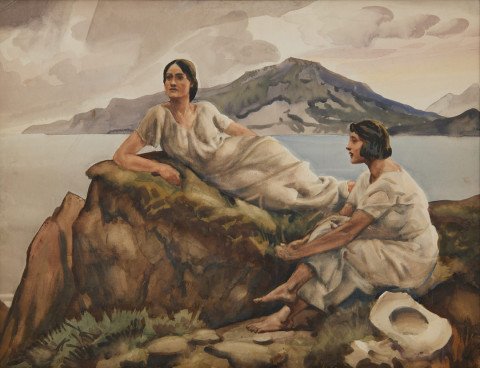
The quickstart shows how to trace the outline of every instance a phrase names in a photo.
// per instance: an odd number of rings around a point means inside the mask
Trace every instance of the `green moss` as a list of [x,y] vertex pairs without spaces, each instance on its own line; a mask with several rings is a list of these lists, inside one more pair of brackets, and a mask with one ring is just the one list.
[[153,220],[161,218],[178,218],[183,221],[200,222],[207,224],[218,224],[227,236],[239,237],[241,233],[244,243],[253,243],[264,254],[268,246],[290,241],[300,237],[307,233],[324,214],[320,212],[307,212],[303,214],[288,212],[281,212],[267,211],[240,199],[230,197],[202,180],[190,170],[181,164],[168,159],[165,154],[156,152],[145,155],[146,157],[173,165],[181,172],[183,179],[181,188],[169,184],[162,178],[148,173],[123,170],[110,161],[106,161],[96,164],[86,172],[93,179],[100,179],[106,184],[131,196],[134,203],[138,203],[137,209],[143,213],[147,219]]

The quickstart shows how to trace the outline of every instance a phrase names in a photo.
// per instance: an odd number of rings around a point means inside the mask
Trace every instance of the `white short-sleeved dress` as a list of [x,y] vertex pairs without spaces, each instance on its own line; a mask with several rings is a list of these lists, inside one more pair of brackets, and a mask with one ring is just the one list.
[[[346,246],[335,250],[305,258],[304,262],[312,267],[316,275],[299,290],[299,296],[312,305],[323,310],[330,305],[338,304],[347,298],[357,288],[366,293],[373,293],[381,288],[394,287],[410,289],[418,287],[425,282],[432,272],[438,256],[438,236],[435,228],[431,223],[428,211],[428,201],[423,191],[405,170],[398,171],[383,173],[374,183],[370,183],[370,175],[368,171],[360,175],[352,192],[347,200],[356,210],[361,210],[371,215],[374,219],[373,224]],[[336,226],[348,220],[348,217],[338,216],[321,222],[310,236],[310,240],[322,236]]]
[[332,177],[327,176],[319,177],[310,170],[309,164],[298,159],[276,140],[270,137],[248,137],[244,136],[230,137],[222,134],[232,121],[227,116],[223,115],[210,102],[197,102],[196,107],[196,117],[191,128],[186,128],[178,124],[169,109],[163,105],[153,106],[147,113],[136,130],[144,142],[155,147],[160,146],[170,156],[177,159],[191,168],[201,177],[223,191],[267,209],[289,209],[293,210],[312,209],[329,210],[335,206],[341,198],[345,198],[348,194],[346,182],[341,182]]

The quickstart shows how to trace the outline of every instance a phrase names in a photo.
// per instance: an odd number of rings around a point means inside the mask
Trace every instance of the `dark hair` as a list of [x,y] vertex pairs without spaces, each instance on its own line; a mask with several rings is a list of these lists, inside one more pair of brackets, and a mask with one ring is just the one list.
[[374,120],[365,120],[358,123],[354,123],[350,124],[350,131],[357,134],[363,142],[363,144],[359,154],[367,160],[376,159],[384,159],[390,157],[392,154],[392,149],[390,145],[390,139],[386,128],[381,122]]
[[166,74],[169,68],[174,64],[178,65],[183,72],[187,77],[191,84],[189,94],[189,100],[192,101],[196,95],[198,88],[198,81],[196,77],[196,70],[195,66],[191,61],[184,59],[175,59],[167,64],[164,69],[163,74],[163,84],[166,80]]

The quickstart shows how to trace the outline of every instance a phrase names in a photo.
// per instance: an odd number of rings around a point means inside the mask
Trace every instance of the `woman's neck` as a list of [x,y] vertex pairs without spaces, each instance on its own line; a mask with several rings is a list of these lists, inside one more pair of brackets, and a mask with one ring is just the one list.
[[185,113],[190,107],[190,102],[188,98],[182,98],[178,99],[170,99],[169,101],[171,108],[172,108],[176,111],[180,112],[181,113]]
[[372,183],[378,179],[382,173],[392,171],[400,171],[400,166],[391,159],[387,158],[388,159],[374,159],[366,163],[369,169],[370,173],[370,182]]

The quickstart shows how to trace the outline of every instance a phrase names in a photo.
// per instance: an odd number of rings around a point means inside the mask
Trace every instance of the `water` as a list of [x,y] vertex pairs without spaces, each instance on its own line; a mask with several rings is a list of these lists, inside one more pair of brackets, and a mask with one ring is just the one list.
[[[448,199],[455,200],[467,198],[480,193],[480,139],[476,137],[429,137],[400,136],[391,138],[391,144],[393,148],[392,158],[406,169],[425,191],[430,201]],[[330,175],[340,178],[355,180],[362,171],[366,170],[366,165],[351,165],[345,147],[348,139],[344,136],[286,136],[277,138],[299,157],[310,162],[313,171]]]
[[[84,172],[94,163],[111,158],[117,146],[125,139],[125,135],[86,135],[64,136],[26,135],[0,135],[0,299],[7,300],[18,284],[25,265],[26,251],[31,241],[43,222],[61,202],[68,191],[86,197],[89,181]],[[392,144],[394,152],[393,158],[403,166],[417,181],[426,192],[429,200],[450,199],[463,199],[479,193],[480,170],[479,156],[480,142],[478,138],[426,137],[393,137]],[[313,171],[319,174],[330,175],[345,179],[355,179],[366,167],[362,165],[351,165],[345,149],[347,136],[285,136],[277,138],[299,157],[310,162]]]

